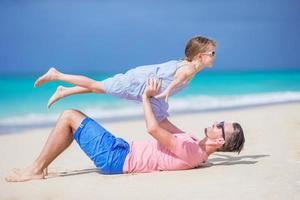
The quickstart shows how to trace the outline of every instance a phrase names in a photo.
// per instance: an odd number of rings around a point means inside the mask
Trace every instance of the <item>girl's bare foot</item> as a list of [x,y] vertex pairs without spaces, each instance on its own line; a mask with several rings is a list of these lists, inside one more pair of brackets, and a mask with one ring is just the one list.
[[50,108],[52,104],[56,102],[58,100],[64,97],[63,93],[67,88],[62,86],[58,86],[55,92],[49,100],[48,103],[48,108]]
[[48,72],[45,73],[45,74],[41,76],[35,81],[34,86],[35,87],[37,87],[44,83],[55,80],[56,79],[59,72],[60,71],[58,71],[54,68],[53,67],[49,69]]
[[28,169],[21,170],[17,170],[15,169],[10,176],[9,176],[4,179],[8,182],[22,182],[31,180],[36,179],[44,179],[46,175],[45,172],[47,173],[47,168],[41,171],[37,171],[33,168],[31,167],[26,168]]

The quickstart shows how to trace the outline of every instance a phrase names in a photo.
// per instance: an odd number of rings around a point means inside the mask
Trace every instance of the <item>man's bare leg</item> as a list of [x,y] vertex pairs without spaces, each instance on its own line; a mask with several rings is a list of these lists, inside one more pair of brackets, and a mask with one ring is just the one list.
[[68,96],[75,94],[88,93],[93,92],[90,89],[77,86],[72,87],[68,87],[58,86],[55,92],[51,97],[48,102],[48,108],[50,108],[52,104],[59,100],[60,99],[65,97]]
[[34,87],[37,87],[42,84],[45,83],[58,80],[70,83],[81,87],[86,88],[96,93],[105,93],[103,83],[100,81],[96,81],[87,77],[79,75],[75,75],[65,74],[60,72],[54,68],[50,68],[47,72],[36,80],[34,84]]
[[49,136],[40,154],[36,160],[28,167],[23,170],[13,172],[11,175],[5,178],[7,182],[15,182],[26,181],[36,179],[41,179],[45,178],[45,171],[50,163],[60,154],[72,143],[73,139],[73,134],[79,126],[82,121],[86,116],[82,113],[78,111],[74,110],[67,110],[62,113],[57,122],[56,125]]

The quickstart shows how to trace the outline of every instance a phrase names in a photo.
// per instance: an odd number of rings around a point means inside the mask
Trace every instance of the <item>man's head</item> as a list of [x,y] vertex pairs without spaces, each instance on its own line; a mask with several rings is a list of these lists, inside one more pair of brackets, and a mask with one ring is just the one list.
[[214,144],[218,146],[217,151],[228,152],[236,152],[240,153],[240,152],[243,148],[245,140],[243,130],[240,124],[235,122],[234,123],[226,122],[222,122],[218,123],[214,123],[211,127],[205,128],[205,134],[208,140],[212,141],[212,144]]

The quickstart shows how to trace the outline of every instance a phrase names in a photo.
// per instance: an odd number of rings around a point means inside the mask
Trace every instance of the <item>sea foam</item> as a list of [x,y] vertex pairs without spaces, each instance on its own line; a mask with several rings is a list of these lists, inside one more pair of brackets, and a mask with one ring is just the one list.
[[[224,109],[228,109],[244,107],[264,105],[279,103],[292,102],[300,101],[300,92],[274,92],[270,93],[251,94],[241,95],[212,96],[197,95],[193,95],[182,97],[169,98],[169,114],[198,111],[206,111]],[[106,105],[104,106],[100,103],[82,110],[81,111],[87,115],[98,120],[117,120],[122,119],[124,120],[136,117],[143,117],[142,105],[133,103],[131,104],[124,101],[124,105],[113,106],[109,107]],[[60,113],[31,113],[21,116],[13,116],[4,118],[0,118],[0,129],[5,129],[9,127],[20,126],[41,126],[47,124],[54,124]]]

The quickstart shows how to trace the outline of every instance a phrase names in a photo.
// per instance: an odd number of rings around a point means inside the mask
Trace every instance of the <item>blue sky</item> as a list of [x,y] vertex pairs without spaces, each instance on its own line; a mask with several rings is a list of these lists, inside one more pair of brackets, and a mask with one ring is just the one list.
[[70,73],[95,72],[123,72],[132,67],[147,64],[152,64],[183,57],[185,45],[188,39],[195,35],[203,35],[214,39],[218,42],[217,59],[212,71],[238,71],[300,69],[300,0],[230,0],[226,1],[216,0],[210,0],[198,1],[194,0],[154,1],[121,1],[62,0],[29,1],[13,0],[0,0],[0,74],[38,74],[45,71],[51,66],[55,66],[62,71]]

